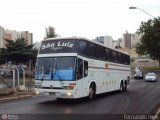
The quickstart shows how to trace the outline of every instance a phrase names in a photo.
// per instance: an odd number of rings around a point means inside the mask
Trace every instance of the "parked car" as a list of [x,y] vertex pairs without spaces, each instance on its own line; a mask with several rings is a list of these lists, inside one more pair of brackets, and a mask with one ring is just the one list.
[[157,81],[157,75],[156,74],[152,72],[153,73],[147,73],[145,76],[145,81]]
[[143,79],[143,71],[141,70],[135,70],[134,79]]

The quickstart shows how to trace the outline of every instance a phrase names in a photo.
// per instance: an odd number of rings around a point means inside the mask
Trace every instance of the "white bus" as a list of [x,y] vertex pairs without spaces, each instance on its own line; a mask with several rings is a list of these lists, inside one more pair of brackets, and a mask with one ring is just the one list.
[[131,68],[130,65],[130,56],[126,53],[110,48],[98,43],[92,41],[85,38],[75,37],[69,38],[53,38],[47,39],[42,41],[37,58],[36,66],[35,83],[35,91],[37,94],[52,95],[58,98],[73,98],[71,99],[78,98],[87,97],[91,99],[97,94],[118,90],[125,91],[130,83]]

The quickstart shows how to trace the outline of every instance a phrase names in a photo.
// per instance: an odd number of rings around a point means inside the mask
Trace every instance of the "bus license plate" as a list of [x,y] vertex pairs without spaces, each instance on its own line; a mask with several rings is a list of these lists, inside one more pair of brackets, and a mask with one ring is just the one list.
[[49,95],[55,95],[55,92],[49,92]]
[[58,92],[57,91],[56,96],[61,96],[61,94],[62,93]]

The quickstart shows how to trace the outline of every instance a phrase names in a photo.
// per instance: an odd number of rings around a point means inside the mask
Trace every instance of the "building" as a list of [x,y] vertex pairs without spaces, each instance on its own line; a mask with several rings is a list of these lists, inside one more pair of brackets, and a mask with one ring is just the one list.
[[139,41],[140,43],[140,40],[142,36],[142,34],[139,34],[135,33],[131,35],[131,37],[132,47],[134,47]]
[[16,30],[7,30],[9,29],[5,30],[4,38],[9,40],[13,40],[16,41],[14,40],[20,37],[19,31],[18,33]]
[[19,38],[24,38],[27,42],[28,45],[33,43],[33,34],[31,33],[28,32],[30,31],[19,31],[21,32],[14,30],[7,30],[9,29],[5,30],[4,38],[9,40],[13,40],[14,41]]
[[4,36],[5,30],[1,25],[0,28],[0,48],[4,48],[5,46]]
[[98,42],[107,46],[112,47],[113,47],[113,40],[111,36],[105,35],[107,36],[101,36],[95,37],[97,38],[93,41]]
[[20,34],[20,38],[24,38],[27,42],[28,46],[29,45],[33,43],[33,34],[31,33],[28,32],[30,31],[21,31]]
[[28,45],[33,44],[33,34],[28,31],[19,31],[21,32],[14,30],[7,30],[9,29],[5,30],[6,29],[1,26],[0,27],[0,48],[4,48],[5,46],[5,39],[9,40],[13,40],[14,41],[19,38],[24,38],[27,42]]
[[125,48],[131,49],[132,48],[131,41],[131,33],[127,33],[129,32],[127,30],[126,33],[123,34],[124,45],[124,49]]

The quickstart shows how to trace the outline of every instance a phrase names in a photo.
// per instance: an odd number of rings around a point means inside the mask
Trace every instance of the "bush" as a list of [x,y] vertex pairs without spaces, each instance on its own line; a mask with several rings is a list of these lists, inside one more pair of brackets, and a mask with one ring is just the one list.
[[144,70],[160,70],[160,67],[143,67]]

